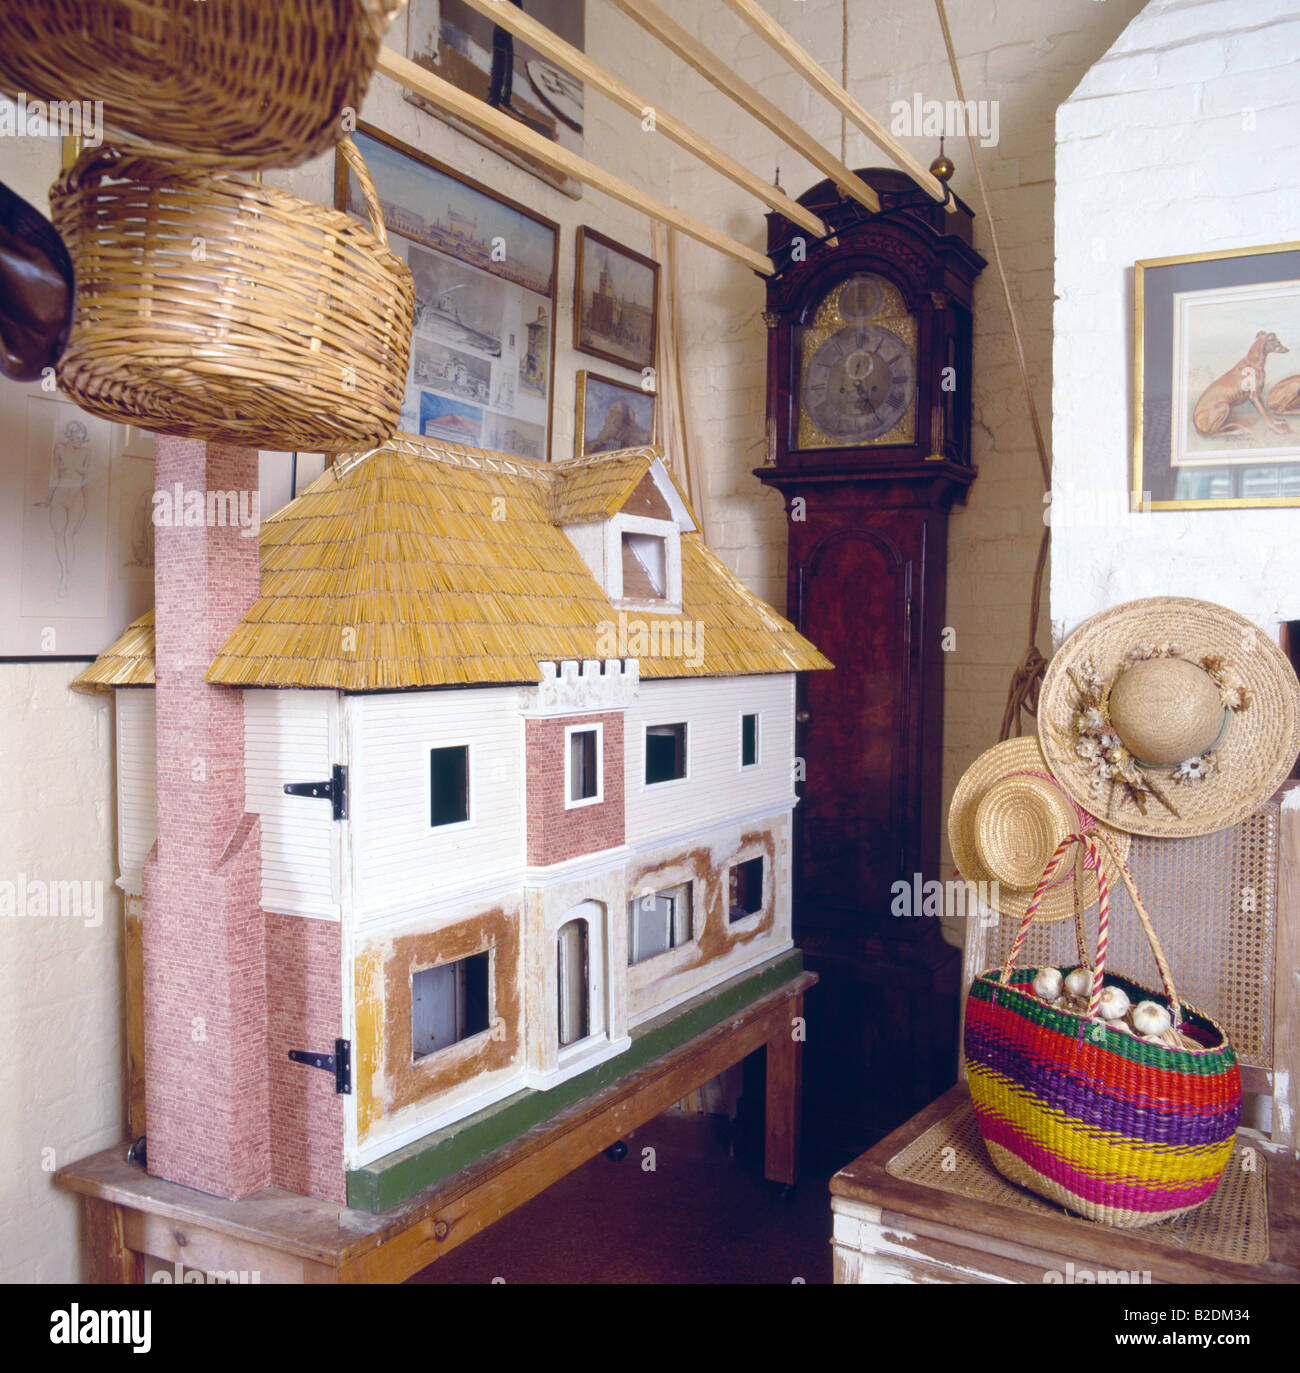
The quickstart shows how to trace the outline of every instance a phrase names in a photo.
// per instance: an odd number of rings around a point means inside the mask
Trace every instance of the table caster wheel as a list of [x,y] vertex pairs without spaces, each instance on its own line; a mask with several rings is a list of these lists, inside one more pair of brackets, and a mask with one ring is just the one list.
[[607,1158],[614,1162],[620,1162],[625,1159],[628,1153],[628,1147],[625,1141],[619,1140],[604,1151]]

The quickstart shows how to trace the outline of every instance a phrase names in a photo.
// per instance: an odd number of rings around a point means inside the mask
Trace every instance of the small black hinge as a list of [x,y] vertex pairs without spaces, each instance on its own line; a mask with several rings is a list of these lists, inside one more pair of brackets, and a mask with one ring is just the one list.
[[340,765],[333,765],[331,780],[322,782],[292,783],[284,784],[284,794],[315,799],[327,799],[331,801],[333,820],[342,820],[347,818],[347,767]]
[[311,1051],[290,1050],[287,1055],[291,1061],[333,1073],[336,1085],[336,1094],[351,1094],[352,1087],[350,1049],[350,1041],[336,1038],[334,1054],[328,1054]]

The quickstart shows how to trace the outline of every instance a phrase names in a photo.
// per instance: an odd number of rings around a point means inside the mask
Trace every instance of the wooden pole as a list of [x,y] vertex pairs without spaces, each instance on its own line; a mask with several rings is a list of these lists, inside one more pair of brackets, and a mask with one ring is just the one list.
[[789,116],[736,74],[727,64],[650,0],[611,0],[612,4],[660,40],[676,55],[703,75],[744,109],[774,132],[834,182],[844,194],[854,199],[874,214],[881,208],[877,195],[842,162],[825,149]]
[[724,4],[743,20],[837,109],[850,120],[900,168],[905,171],[936,201],[945,202],[950,214],[957,208],[942,182],[900,144],[775,20],[754,0],[723,0]]
[[529,44],[532,48],[641,119],[653,118],[653,129],[693,155],[791,221],[822,239],[831,233],[824,221],[676,118],[656,106],[582,52],[507,0],[465,0],[466,4]]
[[449,113],[484,130],[501,141],[623,203],[731,257],[763,275],[772,275],[776,269],[771,259],[726,234],[631,185],[585,159],[542,136],[385,46],[381,48],[376,70]]

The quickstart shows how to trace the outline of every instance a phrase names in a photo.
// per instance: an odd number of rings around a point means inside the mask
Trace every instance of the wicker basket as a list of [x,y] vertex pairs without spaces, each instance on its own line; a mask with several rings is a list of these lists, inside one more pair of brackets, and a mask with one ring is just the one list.
[[395,431],[401,411],[411,343],[414,285],[408,267],[390,251],[374,186],[351,140],[339,145],[366,195],[372,229],[341,211],[316,205],[233,174],[176,174],[139,156],[107,148],[88,150],[50,191],[51,215],[72,256],[77,280],[76,315],[57,374],[60,387],[90,413],[164,433],[278,450],[335,451],[383,442]]
[[338,116],[343,109],[359,111],[387,28],[406,0],[108,0],[13,0],[0,6],[0,85],[10,93],[48,101],[102,101],[104,122],[120,142],[141,140],[156,151],[187,153],[191,168],[200,162],[232,169],[294,166],[330,150],[340,135]]
[[[1201,1204],[1214,1192],[1230,1159],[1241,1110],[1241,1074],[1225,1031],[1215,1021],[1180,1002],[1156,935],[1123,861],[1112,848],[1111,856],[1125,881],[1162,976],[1163,998],[1126,979],[1110,978],[1134,1000],[1155,1000],[1169,1009],[1175,1031],[1198,1047],[1174,1047],[1150,1042],[1104,1021],[1098,1014],[1105,964],[1109,909],[1107,874],[1098,862],[1100,894],[1097,955],[1087,1009],[1083,1014],[1050,1005],[1032,991],[1034,969],[1012,970],[1039,901],[1067,848],[1081,842],[1095,858],[1108,837],[1073,835],[1064,840],[1049,863],[1003,968],[974,978],[967,1003],[964,1053],[976,1115],[991,1159],[1003,1176],[1092,1220],[1118,1227],[1139,1227],[1176,1216]],[[1075,922],[1083,967],[1087,965],[1081,914]]]

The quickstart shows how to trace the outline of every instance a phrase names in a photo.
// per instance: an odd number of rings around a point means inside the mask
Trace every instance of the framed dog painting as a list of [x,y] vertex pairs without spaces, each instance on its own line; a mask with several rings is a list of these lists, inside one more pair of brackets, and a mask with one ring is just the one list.
[[1136,342],[1133,507],[1152,510],[1300,506],[1300,242],[1142,261],[1135,265]]

